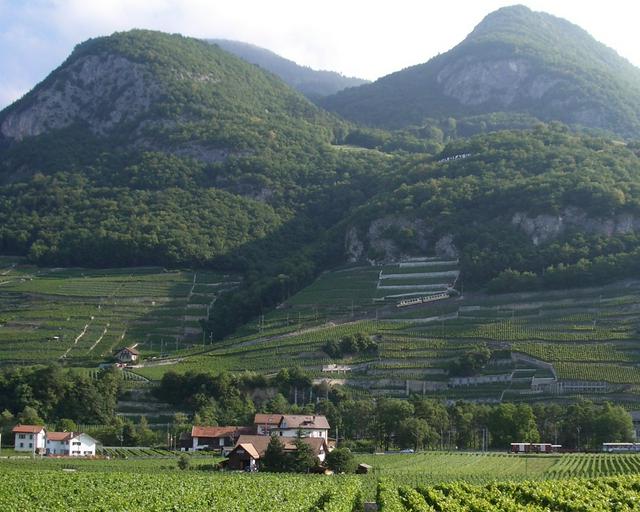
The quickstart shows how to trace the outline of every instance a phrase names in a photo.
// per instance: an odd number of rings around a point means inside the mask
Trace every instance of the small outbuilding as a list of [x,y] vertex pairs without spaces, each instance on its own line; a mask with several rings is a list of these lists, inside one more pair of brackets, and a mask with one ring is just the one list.
[[138,361],[140,355],[139,351],[132,347],[124,347],[119,350],[115,355],[116,360],[120,363],[133,363]]
[[357,468],[356,471],[357,474],[366,474],[370,473],[373,469],[373,466],[369,465],[365,463],[360,463]]

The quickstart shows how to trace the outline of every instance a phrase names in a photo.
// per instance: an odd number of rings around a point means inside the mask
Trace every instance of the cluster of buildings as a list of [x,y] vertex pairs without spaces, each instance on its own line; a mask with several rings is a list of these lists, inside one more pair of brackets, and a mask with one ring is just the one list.
[[[326,456],[334,446],[334,441],[329,439],[329,424],[325,416],[314,415],[256,414],[252,426],[193,426],[191,432],[181,436],[180,443],[181,450],[186,451],[208,450],[216,452],[228,457],[226,464],[227,469],[248,470],[258,470],[272,436],[281,438],[285,452],[293,453],[297,450],[296,440],[300,439],[309,446],[320,463],[324,462]],[[15,437],[15,450],[42,455],[80,457],[95,456],[97,441],[85,433],[79,432],[55,432],[38,425],[16,425],[12,431]]]
[[80,432],[60,432],[48,431],[45,427],[37,425],[22,425],[18,424],[12,429],[15,439],[14,449],[17,451],[43,455],[82,457],[95,456],[97,441],[87,434]]
[[226,464],[227,469],[246,470],[258,470],[272,436],[281,438],[285,452],[295,452],[297,448],[295,441],[299,438],[310,447],[319,462],[324,462],[326,456],[335,444],[329,438],[329,424],[325,416],[312,415],[255,414],[253,426],[209,427],[193,426],[190,434],[184,435],[181,439],[181,450],[208,450],[217,451],[229,458]]

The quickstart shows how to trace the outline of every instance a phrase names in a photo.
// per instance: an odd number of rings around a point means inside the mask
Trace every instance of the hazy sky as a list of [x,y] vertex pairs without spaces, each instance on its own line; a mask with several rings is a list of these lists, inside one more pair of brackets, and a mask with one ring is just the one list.
[[[335,70],[347,75],[373,79],[414,64],[427,61],[430,57],[448,50],[463,39],[490,11],[516,2],[493,0],[251,0],[0,0],[0,109],[20,97],[63,61],[76,44],[88,38],[134,28],[148,28],[198,37],[227,38],[245,41],[270,49],[283,56],[314,68]],[[636,65],[640,67],[640,47],[638,35],[640,4],[637,0],[528,0],[521,2],[534,10],[545,11],[576,23]]]

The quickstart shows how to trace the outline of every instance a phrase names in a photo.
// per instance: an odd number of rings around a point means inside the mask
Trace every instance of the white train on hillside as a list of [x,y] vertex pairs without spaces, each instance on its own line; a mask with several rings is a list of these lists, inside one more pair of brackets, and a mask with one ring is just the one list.
[[425,303],[446,299],[450,298],[449,292],[440,292],[442,293],[431,294],[431,295],[402,300],[395,306],[399,308]]

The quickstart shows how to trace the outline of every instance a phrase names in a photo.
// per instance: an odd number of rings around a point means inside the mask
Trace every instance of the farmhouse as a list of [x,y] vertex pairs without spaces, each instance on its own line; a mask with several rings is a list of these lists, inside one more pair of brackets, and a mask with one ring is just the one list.
[[330,426],[325,416],[311,415],[293,415],[271,414],[256,414],[254,420],[254,427],[258,435],[268,436],[274,434],[283,437],[307,437],[328,439],[328,434]]
[[[270,436],[256,435],[243,435],[238,438],[236,446],[229,454],[226,468],[234,470],[258,470],[260,467],[261,459],[263,459],[271,438]],[[314,454],[319,462],[324,462],[329,449],[325,440],[317,437],[315,438],[303,438],[301,441],[310,446]],[[298,449],[295,444],[295,439],[290,440],[286,439],[284,443],[285,452],[294,452]]]
[[139,359],[140,353],[135,348],[131,347],[124,347],[119,350],[115,355],[116,360],[120,363],[130,363],[135,362]]
[[283,415],[275,431],[279,435],[285,437],[295,437],[300,436],[304,438],[319,438],[328,440],[329,424],[325,416],[307,415]]
[[258,435],[264,435],[269,436],[278,426],[283,416],[282,414],[263,414],[257,413],[254,418],[254,426]]
[[30,425],[22,425],[18,424],[12,429],[12,433],[15,434],[15,440],[14,447],[16,451],[22,451],[36,453],[43,453],[45,448],[46,429],[42,426]]
[[97,441],[87,434],[78,432],[48,432],[46,435],[46,454],[51,455],[74,456],[74,457],[85,456],[95,456],[96,452],[96,447]]
[[234,447],[239,437],[244,434],[253,434],[255,430],[251,427],[225,426],[219,427],[193,426],[191,433],[191,444],[189,448],[193,450],[219,450],[224,452],[226,449],[230,449]]

